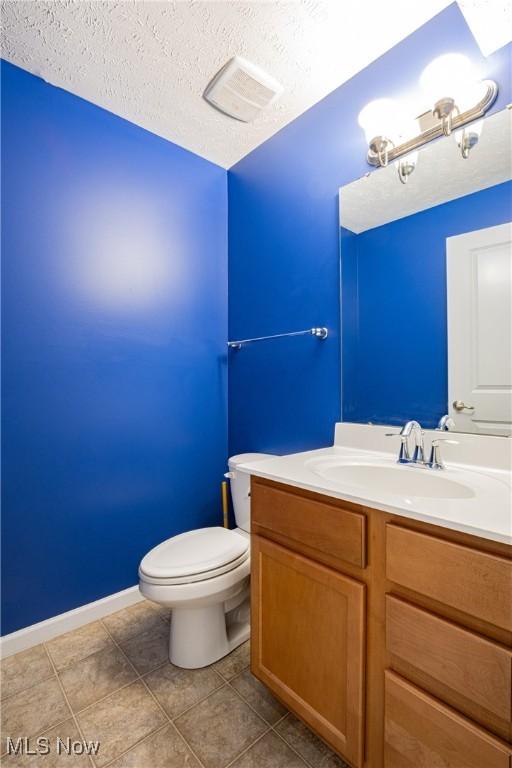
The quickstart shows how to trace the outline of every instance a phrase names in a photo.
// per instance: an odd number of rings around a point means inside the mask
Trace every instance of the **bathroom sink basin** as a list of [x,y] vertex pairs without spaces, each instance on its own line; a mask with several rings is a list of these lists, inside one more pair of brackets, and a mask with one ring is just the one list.
[[440,499],[468,499],[475,496],[473,489],[464,483],[447,476],[448,470],[434,470],[426,468],[395,464],[391,465],[371,463],[349,463],[330,460],[311,462],[308,468],[315,473],[329,481],[348,487],[377,491],[383,494],[395,496]]

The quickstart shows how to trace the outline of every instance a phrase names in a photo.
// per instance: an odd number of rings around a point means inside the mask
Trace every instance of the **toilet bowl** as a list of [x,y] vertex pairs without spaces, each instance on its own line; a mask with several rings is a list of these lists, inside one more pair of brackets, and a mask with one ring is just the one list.
[[271,457],[267,454],[242,454],[229,459],[227,476],[231,482],[231,492],[237,528],[230,530],[220,527],[201,528],[174,536],[155,547],[142,560],[139,567],[139,588],[144,597],[172,609],[170,632],[169,659],[174,665],[186,668],[204,667],[223,657],[250,637],[250,613],[249,590],[250,562],[250,475],[239,468],[242,463]]

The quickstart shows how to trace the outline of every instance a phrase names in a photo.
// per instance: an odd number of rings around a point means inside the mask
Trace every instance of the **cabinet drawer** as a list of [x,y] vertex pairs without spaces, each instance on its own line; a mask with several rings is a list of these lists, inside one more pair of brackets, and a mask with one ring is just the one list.
[[343,502],[325,502],[299,495],[253,480],[251,500],[251,517],[254,524],[317,551],[359,567],[366,567],[366,518],[364,514],[344,508]]
[[510,768],[511,752],[510,748],[465,718],[441,704],[435,699],[388,670],[385,674],[385,739],[384,762],[386,768],[471,768]]
[[393,524],[386,524],[386,572],[388,579],[411,590],[505,630],[512,631],[512,564],[511,560],[400,527]]
[[510,738],[512,710],[512,652],[497,644],[403,601],[388,595],[386,599],[386,625],[387,649],[391,656],[391,665],[396,671],[427,689],[432,694],[494,731],[504,738]]

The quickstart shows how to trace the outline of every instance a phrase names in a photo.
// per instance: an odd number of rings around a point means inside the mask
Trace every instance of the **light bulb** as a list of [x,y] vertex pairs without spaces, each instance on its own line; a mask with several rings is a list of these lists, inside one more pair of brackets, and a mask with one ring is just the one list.
[[398,105],[394,100],[386,98],[381,98],[368,103],[360,112],[358,118],[358,123],[363,129],[367,143],[370,144],[375,137],[384,137],[392,141],[396,140],[397,132],[397,121]]
[[480,78],[476,69],[468,57],[459,53],[448,53],[438,57],[428,64],[420,76],[420,84],[427,103],[430,107],[440,100],[446,98],[452,98],[458,106],[460,101],[467,98],[468,89],[473,89]]

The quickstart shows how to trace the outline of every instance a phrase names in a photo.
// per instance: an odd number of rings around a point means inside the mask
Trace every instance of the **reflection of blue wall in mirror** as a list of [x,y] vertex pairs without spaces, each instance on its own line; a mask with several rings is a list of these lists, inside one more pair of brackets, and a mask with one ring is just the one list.
[[341,228],[342,278],[342,369],[343,419],[348,421],[398,424],[415,417],[425,426],[434,427],[447,408],[446,237],[505,223],[511,219],[512,181],[496,186],[432,208],[357,235]]

